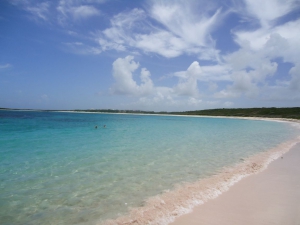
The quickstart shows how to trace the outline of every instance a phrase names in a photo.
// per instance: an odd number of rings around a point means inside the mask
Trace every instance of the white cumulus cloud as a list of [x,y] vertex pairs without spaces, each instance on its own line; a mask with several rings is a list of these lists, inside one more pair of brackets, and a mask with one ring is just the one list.
[[94,1],[74,0],[60,0],[57,5],[56,8],[58,15],[57,14],[58,21],[61,25],[65,25],[69,19],[78,20],[87,19],[91,17],[100,15],[101,14],[100,10],[95,7],[95,5],[90,4],[93,3],[102,3],[105,1]]
[[193,62],[186,71],[177,72],[173,76],[178,78],[178,82],[174,87],[164,86],[155,86],[151,78],[151,74],[146,68],[142,68],[138,78],[136,73],[140,67],[139,63],[135,61],[133,56],[126,56],[128,57],[116,59],[113,64],[113,76],[115,81],[110,90],[111,94],[116,95],[126,95],[139,98],[139,103],[154,105],[152,104],[162,104],[164,103],[175,105],[186,101],[183,99],[188,98],[187,105],[199,105],[202,101],[199,97],[197,81],[199,76],[201,75],[201,68],[198,62]]
[[196,3],[192,1],[187,2],[179,1],[152,1],[147,11],[136,8],[128,12],[122,12],[114,16],[111,20],[111,27],[98,32],[97,34],[99,43],[103,51],[113,49],[120,51],[136,51],[136,50],[147,53],[154,53],[169,58],[176,57],[185,54],[194,54],[201,59],[218,61],[219,52],[215,47],[215,41],[212,39],[211,32],[215,30],[223,16],[220,9],[216,8],[209,13],[202,12],[198,15],[193,6]]
[[141,96],[151,94],[153,90],[153,85],[152,81],[150,77],[151,76],[150,72],[146,69],[142,68],[140,76],[141,83],[139,86],[137,83],[134,79],[133,77],[133,73],[138,69],[139,65],[139,64],[135,62],[133,56],[128,56],[124,58],[118,58],[113,64],[113,76],[115,80],[115,82],[110,91],[114,94],[121,94],[137,96]]
[[179,95],[196,96],[198,95],[198,90],[197,81],[199,76],[201,76],[202,71],[200,66],[198,62],[196,62],[196,61],[192,63],[186,71],[178,72],[174,75],[179,77],[179,83],[174,87],[174,91]]
[[252,16],[258,19],[260,23],[263,27],[266,27],[272,25],[272,24],[277,21],[275,20],[289,13],[299,6],[299,1],[295,0],[266,0],[262,1],[258,0],[245,0],[246,8],[247,12]]

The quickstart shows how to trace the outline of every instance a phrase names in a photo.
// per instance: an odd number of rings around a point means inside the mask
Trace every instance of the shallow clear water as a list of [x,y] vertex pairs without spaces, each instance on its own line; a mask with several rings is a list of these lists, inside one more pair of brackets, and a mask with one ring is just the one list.
[[[167,189],[171,189],[177,184],[183,182],[191,182],[217,173],[221,168],[237,163],[240,159],[271,148],[298,135],[299,131],[285,123],[217,118],[202,118],[186,117],[139,115],[92,114],[46,112],[14,111],[0,111],[0,218],[1,224],[94,224],[98,221],[116,217],[127,212],[129,207],[141,206],[147,198],[158,194]],[[97,124],[99,129],[94,129]]]

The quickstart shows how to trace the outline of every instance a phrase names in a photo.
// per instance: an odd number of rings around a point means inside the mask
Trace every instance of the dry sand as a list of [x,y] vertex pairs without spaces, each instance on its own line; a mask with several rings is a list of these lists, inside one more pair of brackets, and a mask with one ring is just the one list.
[[298,143],[287,153],[283,155],[283,157],[276,160],[269,165],[267,169],[257,174],[249,176],[243,179],[217,198],[209,201],[202,205],[195,207],[192,213],[178,217],[171,225],[237,225],[243,224],[244,225],[252,224],[263,225],[300,225],[300,144]]

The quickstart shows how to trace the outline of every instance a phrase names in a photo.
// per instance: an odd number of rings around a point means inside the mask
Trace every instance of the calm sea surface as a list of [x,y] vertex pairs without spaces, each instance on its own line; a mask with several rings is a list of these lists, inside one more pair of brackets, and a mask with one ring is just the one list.
[[221,168],[235,164],[241,159],[269,149],[300,134],[299,130],[286,123],[218,118],[204,118],[142,115],[126,115],[46,112],[16,111],[0,111],[0,224],[7,224],[11,225],[20,224],[94,224],[98,221],[117,217],[128,212],[128,208],[141,206],[146,199],[168,189],[172,189],[176,184],[184,182],[192,182],[217,173]]

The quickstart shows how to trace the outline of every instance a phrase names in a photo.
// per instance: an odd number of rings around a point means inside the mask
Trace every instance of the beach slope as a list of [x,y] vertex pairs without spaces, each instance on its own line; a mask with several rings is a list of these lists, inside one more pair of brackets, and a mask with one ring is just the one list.
[[271,163],[268,168],[260,173],[253,175],[243,179],[217,198],[209,201],[202,205],[195,207],[192,213],[178,217],[171,225],[198,225],[202,224],[209,225],[223,225],[254,224],[291,225],[300,224],[300,142],[280,158]]

